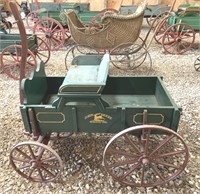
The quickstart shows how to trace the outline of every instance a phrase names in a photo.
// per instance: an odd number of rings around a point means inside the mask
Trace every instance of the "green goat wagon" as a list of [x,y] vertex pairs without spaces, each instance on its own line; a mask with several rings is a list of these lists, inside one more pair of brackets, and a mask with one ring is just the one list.
[[108,75],[109,65],[109,54],[102,55],[78,56],[74,58],[70,67],[65,77],[47,77],[45,74],[43,64],[41,63],[30,79],[22,79],[21,86],[24,96],[24,102],[20,106],[23,121],[26,133],[32,136],[35,141],[30,141],[19,143],[12,148],[10,155],[10,162],[14,169],[22,176],[34,182],[48,182],[53,181],[59,176],[63,169],[63,163],[57,152],[47,145],[53,134],[57,133],[57,137],[64,137],[68,138],[69,133],[104,133],[115,134],[105,146],[103,154],[103,163],[107,171],[114,179],[122,184],[140,187],[150,187],[164,184],[171,180],[176,178],[185,168],[187,164],[189,155],[187,147],[182,138],[177,133],[178,126],[181,110],[172,99],[164,86],[161,78],[156,76],[134,77],[113,77]]

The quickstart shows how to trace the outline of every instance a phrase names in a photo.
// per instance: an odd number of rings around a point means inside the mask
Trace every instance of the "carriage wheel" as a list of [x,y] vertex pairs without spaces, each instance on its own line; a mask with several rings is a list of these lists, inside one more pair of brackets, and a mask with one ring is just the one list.
[[33,30],[33,28],[36,22],[39,20],[37,11],[33,11],[31,12],[27,15],[25,19],[27,27],[31,30]]
[[162,6],[164,7],[159,7],[153,11],[150,17],[146,18],[148,25],[153,27],[155,28],[165,16],[168,16],[166,15],[170,13],[165,10],[169,7],[167,6]]
[[49,60],[50,58],[50,49],[46,42],[42,39],[38,37],[37,38],[37,46],[35,50],[33,52],[39,60],[43,61],[45,65]]
[[174,54],[182,54],[189,50],[190,50],[194,43],[195,39],[195,33],[193,29],[190,25],[182,23],[178,24],[175,24],[169,27],[164,34],[162,40],[162,44],[164,49],[167,53]]
[[198,57],[195,61],[194,66],[195,70],[199,72],[200,70],[200,57]]
[[[133,71],[136,73],[141,74],[145,73],[150,72],[152,65],[152,61],[150,55],[145,46],[145,45],[141,47],[141,43],[137,42],[133,44],[123,45],[114,49],[110,52],[111,64],[115,67],[121,70],[128,71],[126,70]],[[140,41],[143,41],[141,38]]]
[[189,156],[188,148],[181,137],[175,132],[165,127],[153,125],[141,125],[139,126],[132,127],[124,130],[115,135],[108,143],[105,148],[103,155],[103,160],[105,167],[108,172],[114,179],[122,184],[138,187],[152,187],[167,183],[171,180],[175,179],[185,168],[187,164]]
[[33,28],[33,33],[35,34],[44,40],[49,46],[50,50],[53,51],[59,50],[63,46],[65,39],[65,31],[63,27],[57,20],[50,18],[42,18],[42,19],[37,21]]
[[[20,78],[20,69],[22,54],[22,46],[20,45],[10,45],[2,50],[1,57],[1,63],[4,74],[5,73],[10,77],[16,80],[19,80]],[[29,50],[28,51],[27,56],[27,60],[25,66],[25,75],[28,79],[30,76],[30,74],[32,70],[37,68],[37,64],[36,59],[33,53]]]
[[65,65],[67,70],[68,70],[74,57],[78,56],[79,55],[95,55],[100,54],[99,52],[94,49],[91,48],[91,47],[83,45],[74,45],[70,47],[69,48],[67,51],[65,58]]
[[46,183],[54,180],[59,177],[63,169],[63,166],[61,158],[59,156],[53,149],[46,145],[36,142],[22,142],[13,147],[10,153],[10,163],[16,172],[20,174],[23,177],[31,181],[36,182],[42,182]]

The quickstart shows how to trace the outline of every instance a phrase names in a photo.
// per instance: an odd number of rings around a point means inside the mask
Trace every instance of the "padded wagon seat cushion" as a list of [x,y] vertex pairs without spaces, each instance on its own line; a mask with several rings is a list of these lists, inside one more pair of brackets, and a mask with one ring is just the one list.
[[100,87],[105,85],[108,74],[109,66],[109,54],[105,54],[102,59],[99,65],[97,64],[91,65],[71,65],[63,82],[63,83],[60,88],[59,91],[60,94],[64,93],[75,92],[89,92],[87,93],[94,92],[94,91],[98,93]]

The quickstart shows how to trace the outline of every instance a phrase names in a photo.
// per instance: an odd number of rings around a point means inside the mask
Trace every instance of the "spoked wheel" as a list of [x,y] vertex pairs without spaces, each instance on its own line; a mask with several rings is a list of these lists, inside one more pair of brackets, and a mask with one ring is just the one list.
[[162,40],[162,44],[164,49],[167,53],[174,54],[182,54],[191,49],[194,43],[195,39],[195,33],[193,29],[190,25],[182,23],[178,24],[175,24],[169,27],[164,34]]
[[147,22],[149,26],[153,26],[154,27],[158,25],[163,18],[164,15],[166,15],[166,13],[170,13],[166,11],[169,9],[169,6],[162,6],[160,7],[159,7],[153,11],[150,17],[146,18]]
[[43,39],[49,46],[50,50],[53,51],[60,50],[58,49],[62,48],[65,40],[65,31],[63,27],[57,20],[50,18],[42,18],[42,19],[37,21],[33,28],[33,33],[37,35],[39,37]]
[[28,15],[27,15],[25,19],[27,27],[31,30],[33,30],[33,28],[35,24],[39,19],[38,17],[38,13],[35,11],[30,12]]
[[103,160],[105,167],[108,172],[114,179],[122,184],[128,185],[136,187],[152,187],[167,183],[171,180],[175,179],[185,168],[187,164],[189,156],[188,148],[181,137],[175,132],[167,128],[161,126],[151,125],[141,125],[134,127],[128,128],[120,132],[113,137],[108,143],[105,148],[103,156]]
[[153,22],[152,25],[154,28],[155,29],[154,36],[155,41],[159,44],[162,44],[162,40],[163,36],[166,31],[168,27],[167,24],[167,20],[170,16],[171,15],[167,12],[166,12],[162,14],[157,16],[154,20],[154,24]]
[[50,58],[50,49],[46,42],[42,39],[38,37],[37,38],[37,46],[35,50],[32,52],[36,55],[36,59],[37,57],[38,59],[43,61],[45,65],[49,60]]
[[69,65],[70,66],[73,59],[75,57],[79,55],[95,55],[100,53],[94,49],[93,49],[90,47],[83,45],[74,45],[70,47],[67,52],[65,58],[65,65],[67,70],[69,69]]
[[22,142],[13,147],[10,153],[10,163],[16,172],[20,174],[23,177],[31,181],[36,182],[43,182],[45,183],[53,181],[59,177],[63,169],[63,166],[61,158],[59,156],[53,149],[46,145],[36,142]]
[[194,66],[195,70],[199,72],[200,72],[200,57],[198,57],[195,61]]
[[140,45],[138,42],[134,44],[123,45],[114,49],[110,52],[111,62],[112,65],[117,68],[121,70],[125,70],[125,71],[129,70],[139,73],[146,73],[150,71],[152,66],[152,61],[150,55],[145,46],[141,47],[141,43]]
[[[20,79],[20,69],[22,54],[22,46],[20,45],[11,45],[5,48],[4,48],[1,54],[1,63],[3,72],[13,79],[18,80]],[[25,74],[26,78],[29,78],[32,70],[37,68],[37,64],[36,59],[33,53],[29,50],[28,51],[27,56],[27,60],[25,66]]]

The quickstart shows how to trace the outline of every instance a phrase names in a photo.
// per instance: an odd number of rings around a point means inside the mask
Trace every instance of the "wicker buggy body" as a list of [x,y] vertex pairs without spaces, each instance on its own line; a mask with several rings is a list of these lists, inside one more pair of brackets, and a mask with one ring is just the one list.
[[105,14],[100,25],[97,24],[86,26],[81,22],[76,14],[73,10],[68,10],[67,15],[68,20],[68,24],[70,31],[72,37],[77,44],[86,45],[95,49],[104,49],[109,50],[114,48],[120,45],[128,43],[134,43],[139,37],[143,20],[145,8],[147,3],[143,2],[138,7],[135,13],[128,15],[123,15],[114,13],[110,14]]

